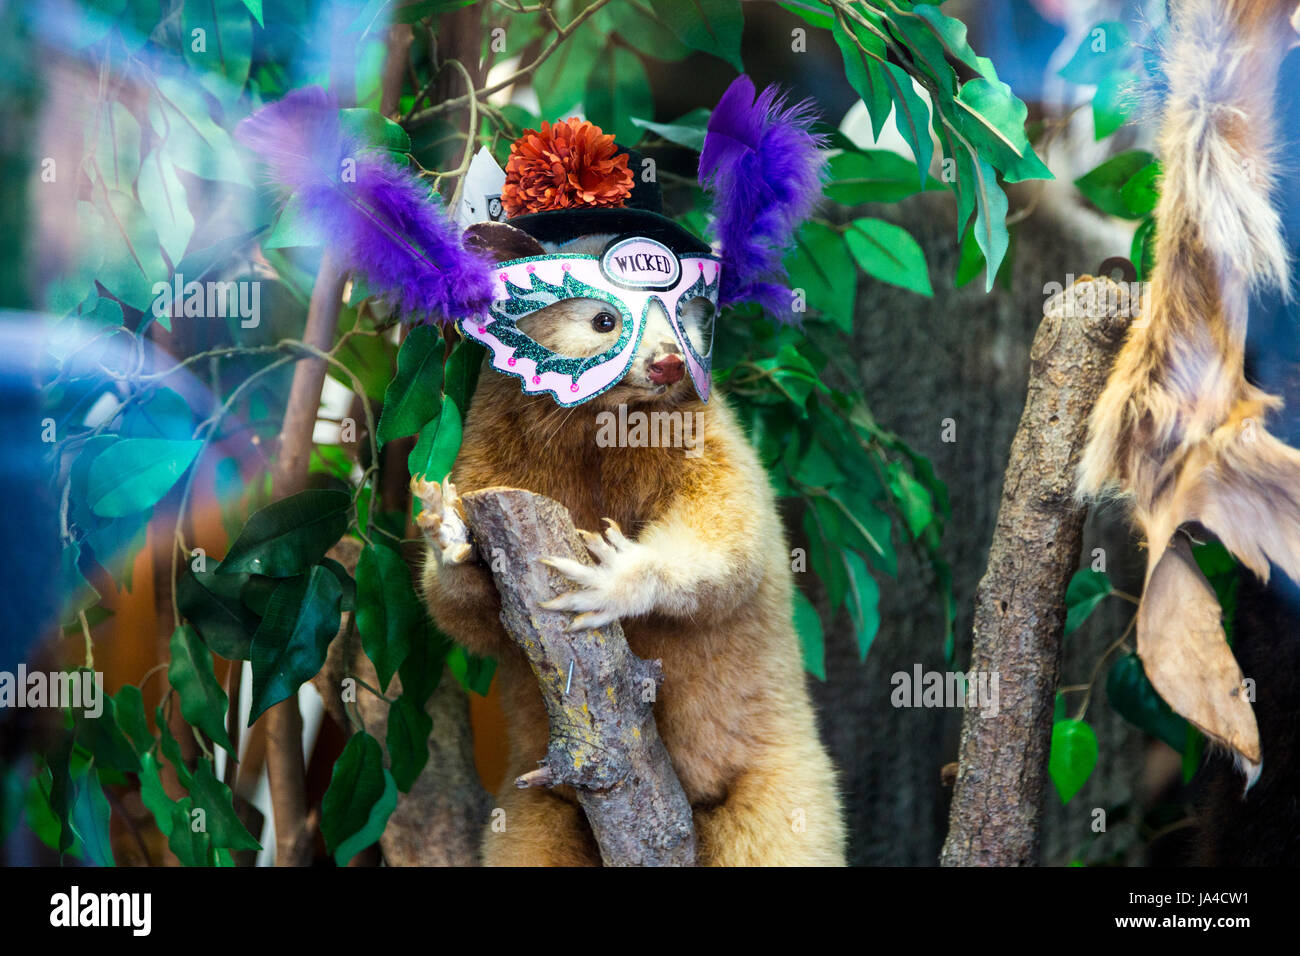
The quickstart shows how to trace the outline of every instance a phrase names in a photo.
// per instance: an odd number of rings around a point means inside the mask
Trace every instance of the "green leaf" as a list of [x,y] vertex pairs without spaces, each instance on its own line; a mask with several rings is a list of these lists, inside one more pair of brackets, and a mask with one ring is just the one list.
[[1127,29],[1122,23],[1115,21],[1105,21],[1094,26],[1085,37],[1069,62],[1059,71],[1059,75],[1078,85],[1097,85],[1107,76],[1123,66],[1128,57],[1131,48]]
[[429,755],[429,737],[433,724],[422,703],[413,700],[404,694],[389,709],[386,742],[391,764],[391,770],[397,789],[408,793],[427,763]]
[[1154,267],[1155,257],[1155,241],[1156,231],[1154,218],[1148,216],[1136,227],[1130,251],[1130,258],[1137,271],[1137,280],[1145,281]]
[[250,725],[268,708],[296,693],[300,686],[319,672],[324,663],[329,645],[340,628],[342,590],[336,577],[326,568],[317,565],[306,575],[285,580],[274,591],[261,624],[254,636],[251,651],[253,685],[249,719]]
[[113,698],[117,724],[127,736],[138,754],[143,754],[151,748],[154,742],[154,738],[148,727],[140,688],[129,684],[121,686],[117,695]]
[[443,359],[440,336],[434,326],[422,325],[411,330],[403,342],[397,358],[397,373],[385,393],[382,413],[377,428],[377,437],[380,444],[414,434],[438,413],[443,373]]
[[1105,213],[1127,219],[1141,219],[1146,213],[1135,213],[1123,197],[1122,189],[1137,173],[1154,162],[1154,158],[1149,152],[1134,149],[1120,153],[1104,162],[1083,176],[1075,180],[1075,184],[1087,199]]
[[1163,170],[1159,161],[1154,161],[1138,170],[1121,188],[1119,196],[1134,217],[1148,217],[1154,212],[1159,196],[1159,181]]
[[420,437],[408,458],[408,471],[413,476],[422,476],[431,481],[443,481],[451,470],[459,451],[462,439],[462,423],[456,402],[449,395],[444,399],[437,423],[426,424],[421,430]]
[[174,631],[170,641],[170,660],[168,670],[168,680],[179,696],[182,716],[193,726],[204,732],[211,739],[233,756],[235,749],[227,734],[226,719],[229,701],[215,674],[210,652],[190,625],[181,623]]
[[943,186],[931,177],[923,183],[918,183],[916,165],[897,153],[887,150],[845,150],[829,160],[830,181],[824,191],[829,198],[847,205],[855,205],[872,202],[893,202],[911,195],[923,189],[939,189]]
[[252,27],[244,0],[206,0],[206,2],[185,4],[181,14],[182,51],[200,84],[227,108],[240,99],[249,76],[252,48]]
[[396,803],[397,787],[392,775],[384,768],[382,751],[377,741],[366,732],[359,732],[350,739],[334,766],[329,786],[323,798],[321,808],[321,831],[329,851],[339,866],[346,865],[357,853],[378,840]]
[[1095,767],[1098,756],[1098,743],[1095,733],[1089,725],[1081,721],[1066,719],[1056,721],[1053,726],[1049,762],[1049,774],[1063,803],[1068,803],[1084,785]]
[[61,601],[59,620],[60,624],[71,624],[79,620],[79,614],[98,604],[102,597],[83,575],[79,568],[81,545],[74,541],[64,546],[60,558],[60,581],[59,590]]
[[211,865],[212,849],[211,839],[207,831],[196,829],[197,821],[192,815],[194,807],[192,798],[187,797],[172,805],[170,830],[168,840],[169,847],[184,867],[203,867]]
[[351,500],[347,492],[331,489],[309,489],[267,505],[252,515],[217,570],[219,574],[246,572],[273,577],[288,577],[300,574],[319,562],[326,552],[346,533]]
[[87,863],[92,866],[111,867],[116,865],[112,852],[109,830],[110,807],[100,782],[98,773],[91,767],[87,767],[76,781],[76,795],[70,822],[84,850]]
[[93,147],[96,163],[109,189],[129,192],[141,169],[141,131],[137,119],[123,103],[113,100],[102,104],[96,112],[93,127],[87,131],[87,147]]
[[[447,668],[464,689],[480,696],[488,696],[497,663],[493,657],[481,657],[468,652],[457,644],[445,653]],[[431,695],[433,686],[427,691]]]
[[453,401],[458,411],[463,413],[468,410],[475,391],[485,352],[484,347],[469,339],[461,339],[450,354],[444,368],[444,396]]
[[181,785],[188,790],[192,785],[192,774],[181,753],[179,745],[172,732],[162,707],[155,707],[155,724],[158,728],[160,747],[163,754],[171,764]]
[[374,147],[408,154],[412,149],[410,138],[402,126],[375,110],[360,108],[352,108],[339,110],[340,123],[345,133],[349,134]]
[[236,813],[230,788],[216,778],[210,763],[205,759],[200,762],[194,773],[190,792],[195,808],[204,810],[207,833],[214,847],[236,850],[261,850],[261,845],[247,829]]
[[295,195],[290,197],[282,207],[270,232],[262,244],[264,248],[271,249],[324,246],[329,238],[314,222],[307,213],[303,198]]
[[794,625],[802,650],[805,669],[822,681],[826,680],[824,653],[824,638],[822,624],[816,609],[801,591],[795,590],[794,595]]
[[841,53],[846,77],[865,105],[872,123],[873,137],[878,140],[889,117],[893,102],[890,86],[885,76],[883,64],[869,56],[865,56],[854,40],[855,36],[865,49],[884,59],[886,55],[883,41],[859,25],[850,23],[850,28],[855,32],[851,35],[840,22],[834,20],[831,28],[833,37]]
[[[106,221],[104,262],[96,277],[114,296],[132,307],[145,311],[150,310],[154,299],[154,283],[167,279],[168,269],[162,255],[158,237],[143,207],[131,194],[116,190],[107,190],[107,208],[100,206]],[[159,318],[160,323],[170,329],[169,318]]]
[[1078,629],[1090,615],[1100,602],[1115,591],[1107,575],[1085,567],[1076,572],[1069,583],[1066,594],[1067,617],[1064,632],[1067,636]]
[[540,115],[546,117],[565,117],[583,101],[585,84],[593,65],[605,44],[605,35],[598,29],[588,29],[586,24],[563,41],[558,49],[539,66],[533,76],[533,88],[538,97]]
[[972,227],[967,230],[962,239],[958,266],[954,281],[955,287],[959,288],[967,284],[977,276],[985,267],[986,263]]
[[793,290],[804,292],[807,307],[814,310],[841,331],[852,331],[859,270],[853,266],[853,258],[841,234],[824,224],[810,221],[804,224],[797,233],[795,249],[785,256],[783,263]]
[[605,33],[618,36],[623,42],[631,45],[641,54],[660,60],[678,61],[692,54],[692,49],[678,39],[651,8],[652,4],[628,3],[611,3],[597,12],[594,19]]
[[[948,52],[983,77],[991,81],[997,81],[996,71],[991,60],[976,54],[969,44],[967,37],[967,27],[962,21],[946,15],[935,5],[922,4],[914,7],[912,13],[925,22],[928,29],[932,30]],[[910,27],[903,30],[904,34],[915,39],[925,35]]]
[[423,611],[412,585],[410,570],[402,556],[388,547],[370,545],[361,552],[357,567],[357,604],[356,621],[366,655],[374,665],[380,682],[379,688],[385,691],[410,650],[411,633],[420,626]]
[[[171,161],[165,158],[161,150],[154,149],[145,160],[140,171],[137,188],[141,204],[157,235],[162,248],[173,263],[181,261],[195,229],[195,221],[189,209],[184,188]],[[185,275],[186,281],[194,281],[196,277]]]
[[177,802],[167,795],[161,781],[161,765],[153,753],[144,753],[141,757],[141,769],[139,775],[141,786],[141,800],[153,816],[156,823],[165,837],[170,837],[174,821],[173,812]]
[[244,5],[256,20],[259,26],[265,27],[263,19],[263,5],[262,0],[243,0]]
[[216,567],[202,572],[192,572],[180,578],[177,585],[177,603],[182,614],[195,628],[209,649],[228,660],[247,660],[250,655],[252,637],[260,622],[258,617],[240,599],[241,590],[250,578],[248,574],[218,574]]
[[115,443],[98,455],[90,465],[87,482],[87,499],[94,514],[106,517],[117,517],[151,508],[169,491],[194,460],[203,446],[202,441],[175,441],[156,439],[126,439]]
[[421,626],[412,637],[410,650],[399,670],[404,696],[423,705],[429,698],[440,682],[445,668],[455,673],[456,669],[452,659],[455,655],[456,648],[446,636],[441,634],[426,615]]
[[989,163],[963,145],[952,157],[956,159],[958,174],[955,183],[958,195],[958,216],[959,230],[964,230],[972,212],[976,213],[973,231],[976,242],[986,261],[986,292],[991,290],[1009,245],[1009,234],[1006,226],[1007,198],[997,180],[996,172]]
[[1099,141],[1111,135],[1128,121],[1134,106],[1134,91],[1139,79],[1129,70],[1118,70],[1104,76],[1099,82],[1091,104],[1094,122],[1094,138]]
[[657,123],[635,117],[631,120],[636,126],[646,129],[657,134],[667,141],[681,145],[698,152],[702,150],[711,112],[707,109],[700,106],[671,123]]
[[899,463],[894,462],[889,469],[889,485],[891,492],[913,538],[919,538],[934,519],[934,505],[930,492]]
[[1107,696],[1113,708],[1126,720],[1152,736],[1164,741],[1177,751],[1183,752],[1187,741],[1187,721],[1175,714],[1150,683],[1137,654],[1128,654],[1116,659],[1107,676],[1106,687]]
[[917,93],[910,75],[895,63],[885,63],[884,73],[894,103],[896,126],[911,150],[916,162],[916,177],[922,185],[925,181],[933,154],[933,142],[930,135],[930,112],[926,101]]
[[163,142],[163,152],[176,166],[201,178],[251,186],[251,182],[228,131],[212,120],[207,101],[198,84],[194,84],[192,75],[180,76],[158,76],[154,85],[154,93],[149,102],[149,119],[154,132]]
[[739,72],[745,72],[741,56],[741,41],[744,25],[744,17],[739,0],[692,0],[688,2],[655,4],[655,13],[682,42],[693,49],[716,56],[726,61]]
[[[97,766],[126,773],[138,772],[139,762],[135,749],[120,728],[114,700],[106,695],[103,699],[103,711],[97,718],[81,713],[76,713],[75,742],[91,754]],[[78,680],[85,671],[73,671]]]
[[1189,722],[1187,726],[1187,734],[1185,743],[1183,748],[1182,773],[1184,783],[1190,783],[1204,762],[1204,754],[1207,737]]
[[189,441],[193,432],[194,418],[190,403],[172,389],[160,388],[148,400],[128,407],[122,418],[120,438],[144,438]]
[[[583,103],[588,119],[607,133],[613,133],[618,142],[625,145],[634,145],[641,137],[641,130],[632,117],[652,116],[654,103],[649,80],[640,58],[627,48],[610,43],[606,45],[592,64],[585,87]],[[642,170],[634,169],[633,176],[641,175]]]
[[853,221],[850,228],[845,234],[845,240],[852,255],[864,272],[879,279],[927,296],[933,296],[924,255],[919,245],[904,228],[874,218],[861,218]]
[[842,562],[847,572],[849,605],[850,614],[852,619],[861,660],[865,661],[879,629],[880,619],[879,606],[879,586],[868,570],[866,564],[860,555],[853,551],[844,550],[840,552]]

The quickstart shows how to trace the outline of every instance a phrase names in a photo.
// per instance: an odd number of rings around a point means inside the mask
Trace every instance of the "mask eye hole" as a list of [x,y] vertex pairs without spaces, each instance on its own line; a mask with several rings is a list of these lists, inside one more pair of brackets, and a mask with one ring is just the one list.
[[591,325],[592,329],[599,333],[608,333],[619,327],[619,321],[610,311],[602,311],[592,318]]

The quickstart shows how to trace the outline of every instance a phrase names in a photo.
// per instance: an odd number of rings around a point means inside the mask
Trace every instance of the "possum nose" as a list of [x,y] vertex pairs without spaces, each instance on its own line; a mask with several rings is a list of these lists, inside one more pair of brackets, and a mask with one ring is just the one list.
[[670,354],[650,364],[648,368],[648,376],[651,382],[664,385],[676,383],[683,378],[685,368],[683,360],[678,355]]

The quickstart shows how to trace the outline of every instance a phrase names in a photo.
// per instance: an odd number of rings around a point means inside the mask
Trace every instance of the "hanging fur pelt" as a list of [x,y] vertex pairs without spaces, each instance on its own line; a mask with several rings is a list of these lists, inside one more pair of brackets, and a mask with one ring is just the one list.
[[1089,442],[1080,467],[1079,494],[1085,498],[1124,495],[1149,547],[1146,583],[1137,623],[1137,650],[1152,684],[1175,710],[1235,755],[1251,783],[1263,762],[1258,732],[1240,669],[1227,646],[1214,593],[1192,557],[1189,536],[1215,535],[1251,572],[1267,582],[1271,564],[1300,582],[1300,454],[1265,431],[1265,418],[1281,401],[1248,384],[1244,372],[1245,331],[1251,294],[1272,289],[1291,294],[1288,256],[1272,190],[1278,167],[1275,156],[1274,100],[1281,61],[1298,38],[1297,0],[1185,0],[1173,4],[1165,67],[1169,87],[1158,141],[1164,169],[1157,215],[1156,263],[1142,309],[1091,418]]

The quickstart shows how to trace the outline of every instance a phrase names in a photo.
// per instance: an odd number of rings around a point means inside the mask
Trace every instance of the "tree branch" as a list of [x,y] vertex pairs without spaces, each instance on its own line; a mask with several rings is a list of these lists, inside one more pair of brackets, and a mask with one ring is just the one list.
[[[305,763],[302,742],[302,718],[294,695],[266,711],[267,765],[276,840],[277,866],[304,866],[311,862],[310,830],[306,825]],[[300,359],[295,368],[272,474],[273,498],[277,500],[301,491],[306,485],[313,434],[327,367],[326,359],[322,357]],[[321,352],[329,351],[337,327],[345,275],[328,249],[324,252],[311,298],[303,340],[304,344]]]
[[987,568],[977,590],[971,672],[998,677],[997,712],[986,717],[968,701],[962,727],[959,766],[950,813],[950,829],[941,857],[942,865],[1033,865],[1038,863],[1041,819],[1065,617],[1064,594],[1077,564],[1085,511],[1073,497],[1076,470],[1086,437],[1088,415],[1102,389],[1131,316],[1126,287],[1110,281],[1085,277],[1049,302],[1032,347],[1028,397],[1012,446]]
[[503,626],[526,656],[538,680],[551,725],[548,750],[538,769],[517,778],[516,787],[573,785],[600,848],[604,865],[695,865],[696,843],[691,809],[657,730],[651,707],[663,678],[660,661],[646,661],[631,653],[618,622],[605,627],[569,633],[570,614],[540,609],[540,603],[570,589],[567,579],[538,560],[541,556],[558,556],[591,563],[566,508],[551,499],[519,489],[492,488],[463,495],[468,523],[483,553],[493,555],[493,574],[501,597]]

